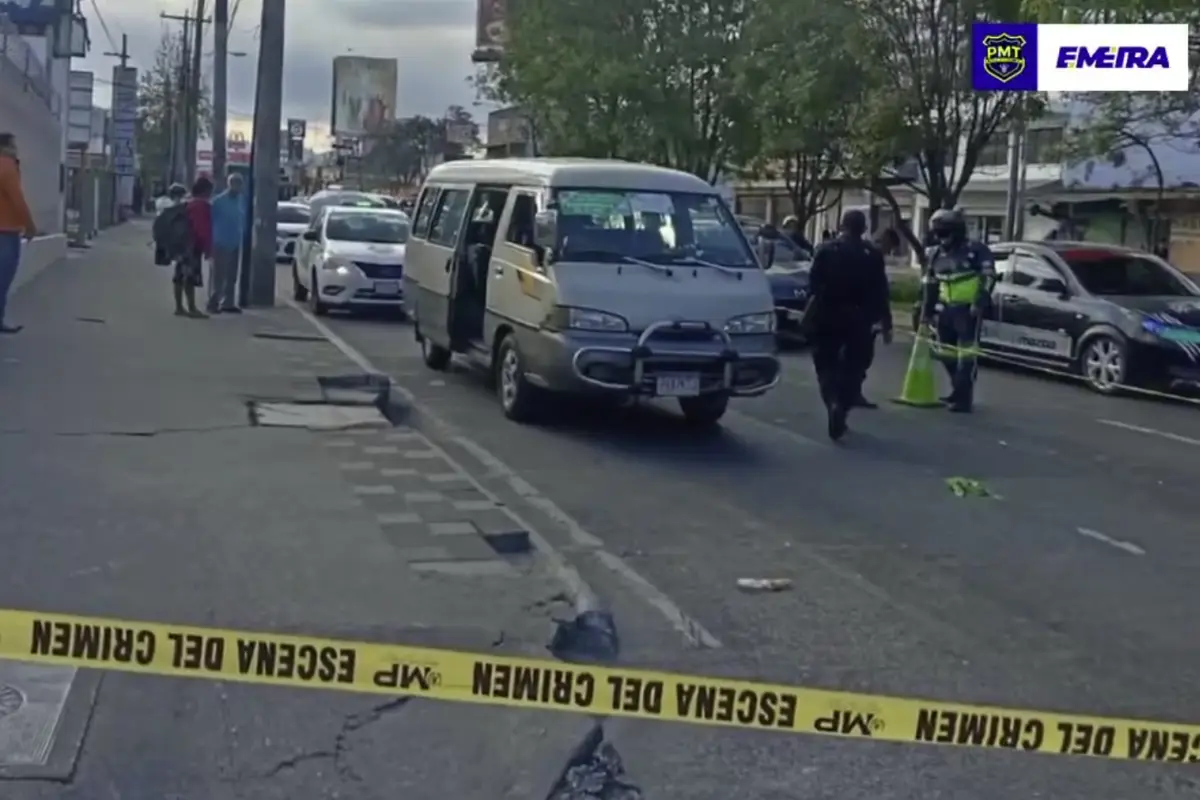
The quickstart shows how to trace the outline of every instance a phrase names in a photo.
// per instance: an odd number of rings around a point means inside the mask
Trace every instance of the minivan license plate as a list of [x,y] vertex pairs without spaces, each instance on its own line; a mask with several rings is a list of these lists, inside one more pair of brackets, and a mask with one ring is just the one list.
[[374,285],[375,294],[382,296],[393,297],[398,296],[400,292],[399,282],[395,281],[376,281]]
[[700,379],[698,375],[673,375],[657,377],[656,395],[670,397],[692,397],[700,394]]

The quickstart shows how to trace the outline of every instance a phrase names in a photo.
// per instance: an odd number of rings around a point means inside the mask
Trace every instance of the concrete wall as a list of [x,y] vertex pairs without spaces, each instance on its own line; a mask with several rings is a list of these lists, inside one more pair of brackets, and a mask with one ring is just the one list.
[[16,133],[21,153],[21,166],[24,189],[39,229],[48,233],[61,233],[63,226],[62,210],[63,194],[61,159],[63,130],[44,93],[38,91],[25,60],[31,49],[19,36],[6,35],[0,26],[0,130]]

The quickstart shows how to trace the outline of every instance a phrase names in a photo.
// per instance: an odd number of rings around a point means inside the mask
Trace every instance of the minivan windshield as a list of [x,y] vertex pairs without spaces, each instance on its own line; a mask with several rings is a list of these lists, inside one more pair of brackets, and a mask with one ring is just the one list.
[[756,263],[735,218],[717,196],[702,194],[654,192],[605,189],[560,189],[553,194],[558,216],[557,257],[559,261],[602,261],[617,262],[638,260],[655,263],[702,266],[706,263],[725,267],[754,268]]
[[1123,253],[1097,249],[1062,250],[1057,254],[1063,259],[1084,289],[1092,294],[1102,296],[1197,296],[1197,289],[1166,263],[1149,254]]
[[327,222],[325,234],[329,241],[351,241],[387,244],[403,244],[407,242],[410,230],[408,220],[402,215],[394,212],[382,213],[359,212],[355,213],[339,213],[334,211]]

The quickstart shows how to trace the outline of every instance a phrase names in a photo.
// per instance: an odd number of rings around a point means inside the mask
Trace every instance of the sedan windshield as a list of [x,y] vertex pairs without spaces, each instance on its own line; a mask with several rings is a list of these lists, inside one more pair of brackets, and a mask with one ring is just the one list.
[[1196,296],[1198,292],[1195,286],[1166,263],[1149,254],[1129,254],[1098,249],[1062,250],[1059,254],[1088,293],[1101,296]]
[[344,214],[334,213],[327,222],[326,231],[326,238],[331,241],[351,241],[372,243],[403,244],[407,242],[410,228],[408,222],[403,216],[393,213],[358,213]]
[[621,261],[638,260],[656,263],[702,266],[706,263],[727,267],[752,268],[756,263],[735,219],[718,197],[712,195],[614,190],[563,190],[556,192],[559,231],[558,258],[562,261]]
[[307,208],[296,206],[278,206],[277,222],[281,224],[308,224],[310,221],[310,213]]

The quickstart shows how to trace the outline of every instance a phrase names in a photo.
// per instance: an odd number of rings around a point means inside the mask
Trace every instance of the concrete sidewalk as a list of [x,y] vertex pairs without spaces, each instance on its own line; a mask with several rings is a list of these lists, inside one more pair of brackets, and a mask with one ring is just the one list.
[[[0,342],[0,606],[517,653],[544,653],[555,617],[571,614],[552,600],[563,590],[535,556],[504,554],[503,524],[476,486],[418,432],[394,426],[339,433],[253,425],[247,404],[319,397],[318,379],[357,374],[358,369],[286,307],[197,321],[173,316],[169,273],[152,265],[148,223],[134,222],[104,233],[86,253],[52,266],[17,292],[12,306],[27,329]],[[421,703],[385,702],[346,695],[0,665],[0,751],[0,796],[7,798],[453,797],[467,799],[543,797],[582,728],[578,718]]]

